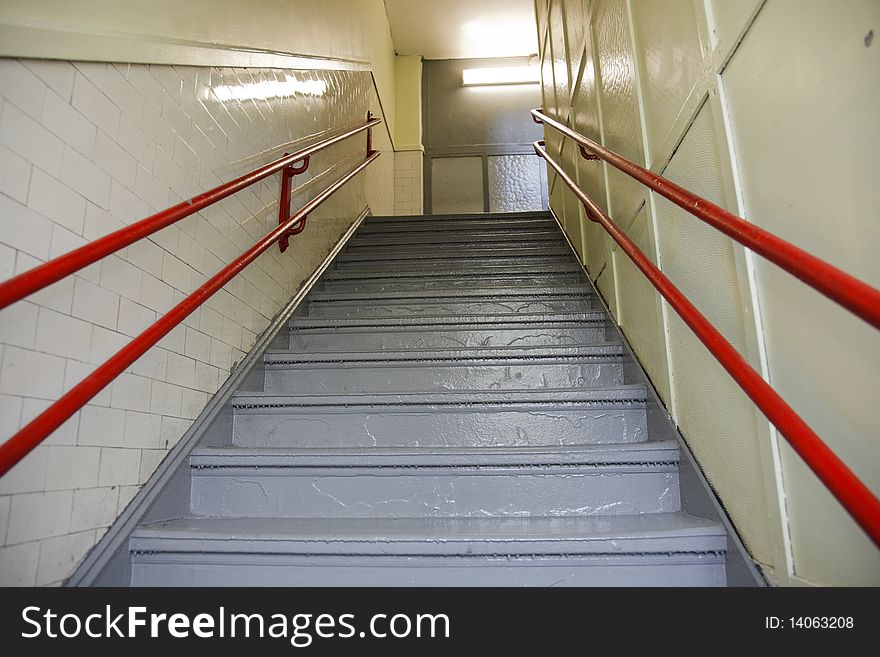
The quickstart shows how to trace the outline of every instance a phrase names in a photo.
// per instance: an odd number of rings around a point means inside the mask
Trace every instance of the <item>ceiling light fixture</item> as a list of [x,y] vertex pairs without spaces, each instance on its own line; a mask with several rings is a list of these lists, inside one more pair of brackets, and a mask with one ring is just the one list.
[[536,66],[517,66],[515,67],[498,67],[486,68],[464,69],[462,75],[462,86],[495,85],[528,84],[536,84],[540,82],[540,68]]

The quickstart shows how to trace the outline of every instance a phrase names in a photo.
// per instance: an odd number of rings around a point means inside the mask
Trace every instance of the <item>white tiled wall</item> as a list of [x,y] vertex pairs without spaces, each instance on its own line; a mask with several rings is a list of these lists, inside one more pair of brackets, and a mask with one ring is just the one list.
[[[363,121],[369,108],[379,112],[369,72],[233,69],[82,63],[0,59],[0,275],[3,279],[241,174],[332,131]],[[323,205],[284,255],[272,248],[165,338],[0,481],[0,586],[60,583],[133,497],[269,322],[369,201],[376,214],[392,213],[394,160],[390,153]],[[278,176],[252,187],[0,312],[0,433],[7,438],[158,317],[277,224]],[[309,172],[296,180],[295,207],[361,159],[366,137],[359,136],[313,157]]]
[[424,156],[422,151],[402,151],[395,153],[394,192],[394,213],[398,215],[421,215],[423,211],[423,166]]
[[378,216],[389,216],[395,214],[395,192],[394,179],[396,167],[396,153],[388,152],[383,156],[376,160],[366,171],[367,198],[373,215]]

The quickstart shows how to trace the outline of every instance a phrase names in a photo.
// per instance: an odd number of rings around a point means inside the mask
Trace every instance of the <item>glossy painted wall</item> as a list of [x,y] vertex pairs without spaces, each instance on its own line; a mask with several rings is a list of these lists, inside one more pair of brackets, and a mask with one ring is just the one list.
[[422,141],[422,80],[423,64],[421,56],[399,56],[395,56],[395,105],[397,110],[394,131],[394,138],[395,146],[399,149],[412,150],[423,150]]
[[[543,104],[550,114],[597,141],[875,285],[880,285],[880,234],[876,217],[880,191],[874,182],[880,133],[874,114],[880,102],[880,49],[869,33],[880,25],[880,5],[869,0],[835,3],[819,0],[536,0],[543,78]],[[880,554],[667,305],[597,225],[588,222],[571,193],[550,176],[551,203],[747,545],[772,581],[782,584],[880,584]],[[880,334],[787,275],[608,166],[585,160],[548,130],[547,145],[587,191],[816,430],[876,492],[880,492],[880,436],[870,403],[880,395]]]

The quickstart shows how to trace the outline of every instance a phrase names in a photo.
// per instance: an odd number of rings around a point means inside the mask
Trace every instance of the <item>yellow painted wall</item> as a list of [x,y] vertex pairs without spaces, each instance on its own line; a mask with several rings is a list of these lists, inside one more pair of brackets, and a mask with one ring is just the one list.
[[422,139],[422,60],[420,56],[395,56],[395,114],[394,137],[395,147],[399,150],[423,150]]
[[154,0],[150,2],[136,2],[132,0],[4,0],[0,5],[0,56],[172,64],[245,66],[272,66],[272,54],[305,56],[338,59],[367,64],[371,67],[389,132],[394,134],[395,116],[395,56],[383,0],[184,0]]
[[[873,181],[880,138],[874,111],[880,104],[880,49],[865,36],[880,23],[880,4],[870,0],[835,3],[819,0],[536,0],[545,107],[553,116],[608,147],[820,256],[876,286],[880,286],[880,234],[876,218],[880,189]],[[561,218],[597,284],[751,552],[772,580],[781,584],[880,584],[880,554],[676,315],[601,230],[586,220],[570,192],[550,176],[551,207]],[[880,433],[873,409],[880,394],[880,334],[780,270],[603,163],[585,162],[547,129],[548,149],[630,236],[874,491],[880,492]]]

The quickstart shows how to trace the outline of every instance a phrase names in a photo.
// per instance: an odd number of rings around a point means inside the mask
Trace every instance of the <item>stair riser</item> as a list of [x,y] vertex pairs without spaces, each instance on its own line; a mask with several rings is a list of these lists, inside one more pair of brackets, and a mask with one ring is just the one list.
[[356,242],[348,244],[343,257],[355,257],[360,258],[378,256],[384,257],[402,255],[435,254],[439,256],[465,254],[474,251],[490,253],[495,252],[501,253],[527,251],[532,252],[562,254],[568,247],[560,233],[550,238],[540,237],[500,240],[479,240],[419,241],[400,239],[395,243],[364,244]]
[[352,269],[331,269],[325,275],[323,281],[359,281],[365,279],[380,279],[384,281],[393,282],[403,278],[419,278],[424,280],[440,282],[452,279],[471,279],[478,277],[502,280],[506,278],[526,276],[552,276],[564,274],[582,274],[582,269],[569,258],[555,263],[545,264],[532,268],[518,267],[512,272],[509,266],[488,267],[479,265],[471,267],[455,267],[449,270],[419,268],[418,264],[413,267],[389,267],[384,270],[374,270],[360,271]]
[[329,302],[340,303],[387,304],[427,303],[458,301],[494,301],[521,300],[534,301],[576,299],[591,299],[594,295],[582,286],[555,285],[538,287],[518,287],[506,286],[500,289],[455,289],[443,288],[427,291],[420,290],[384,293],[380,292],[357,292],[315,291],[308,297],[311,305]]
[[368,317],[453,316],[471,315],[476,316],[507,314],[551,315],[557,313],[569,313],[586,312],[593,309],[593,301],[589,298],[548,299],[539,301],[515,298],[496,301],[435,302],[411,303],[394,303],[382,304],[374,302],[309,302],[308,309],[308,317],[336,317],[343,318]]
[[530,410],[508,410],[450,407],[376,407],[371,409],[273,409],[237,409],[234,420],[233,444],[245,447],[356,447],[383,446],[429,447],[448,446],[524,446],[602,444],[642,442],[647,439],[645,408],[589,407],[581,410],[563,407]]
[[290,331],[289,350],[304,352],[403,350],[413,348],[427,349],[432,348],[461,347],[573,345],[604,343],[609,329],[601,327],[571,329],[565,328],[455,330],[397,330],[390,328],[385,331],[358,331],[342,329],[335,332]]
[[466,241],[472,238],[496,241],[527,239],[533,237],[559,237],[561,234],[555,222],[512,224],[494,226],[490,224],[475,222],[471,225],[439,224],[435,226],[420,226],[413,224],[406,226],[362,227],[352,242],[366,241],[395,240],[402,242],[406,240],[415,240],[437,242],[453,242]]
[[453,471],[428,469],[373,469],[350,473],[340,469],[243,468],[197,469],[192,472],[192,513],[197,516],[234,517],[367,518],[525,516],[533,515],[572,516],[673,512],[679,510],[678,477],[671,466],[644,471],[632,467],[631,472],[596,473],[587,468],[556,468],[550,466],[534,468],[535,474],[526,469]]
[[342,272],[360,272],[364,273],[375,272],[441,272],[445,271],[458,272],[465,269],[477,271],[482,270],[487,271],[502,269],[509,271],[514,267],[522,271],[540,271],[546,267],[564,265],[571,266],[570,256],[512,256],[503,258],[495,257],[468,257],[435,258],[419,257],[404,259],[394,259],[359,261],[339,261],[336,266],[336,270]]
[[427,258],[434,260],[444,260],[465,263],[478,263],[483,260],[507,259],[512,262],[522,260],[557,257],[569,258],[571,254],[567,246],[548,247],[539,246],[534,248],[527,247],[511,248],[442,249],[436,248],[415,250],[401,247],[399,250],[383,249],[372,252],[347,252],[339,256],[338,261],[340,265],[359,263],[368,264],[379,262],[398,262],[417,261]]
[[208,586],[458,586],[572,586],[581,587],[656,586],[709,587],[726,585],[723,557],[677,554],[666,556],[522,557],[429,558],[411,557],[340,557],[185,554],[160,554],[133,555],[133,586],[203,587]]
[[417,363],[408,366],[399,364],[377,367],[373,364],[364,367],[344,366],[315,368],[301,366],[297,367],[267,366],[265,380],[265,392],[298,394],[319,393],[398,392],[417,391],[564,388],[583,388],[620,385],[624,383],[622,362],[599,362],[576,364],[559,363],[495,365],[436,365]]
[[359,229],[358,236],[377,235],[388,235],[404,233],[411,234],[420,234],[433,233],[443,235],[455,234],[460,235],[466,235],[471,232],[494,232],[498,234],[515,234],[519,231],[549,231],[558,230],[558,226],[553,220],[541,219],[532,219],[506,222],[494,220],[480,220],[458,221],[436,220],[420,221],[392,222],[381,224],[366,224]]
[[398,292],[431,291],[441,289],[503,291],[509,288],[534,287],[539,293],[549,293],[554,287],[577,285],[580,277],[577,273],[545,276],[538,275],[529,277],[481,277],[437,280],[436,278],[420,277],[403,278],[393,281],[367,278],[359,281],[343,280],[324,280],[323,289],[329,292]]
[[456,231],[401,235],[393,233],[376,233],[360,235],[348,243],[348,248],[373,247],[381,247],[392,248],[400,246],[416,246],[431,244],[442,246],[460,244],[496,244],[507,245],[521,243],[544,242],[565,243],[562,233],[557,229],[544,230],[528,229],[521,229],[506,233],[496,230],[472,230],[464,232]]

